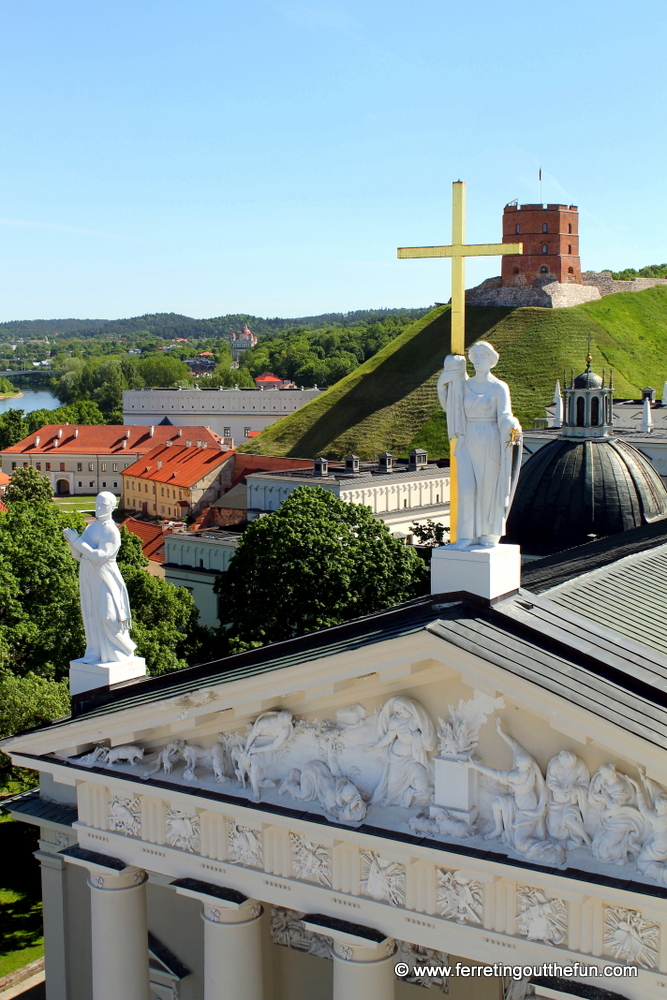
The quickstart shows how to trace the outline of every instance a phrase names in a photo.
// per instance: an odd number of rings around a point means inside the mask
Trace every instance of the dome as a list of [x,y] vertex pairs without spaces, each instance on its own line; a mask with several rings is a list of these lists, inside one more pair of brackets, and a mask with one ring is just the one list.
[[597,389],[603,387],[603,381],[601,377],[595,373],[587,369],[586,371],[579,375],[574,379],[573,386],[576,389]]
[[539,449],[523,466],[507,526],[506,541],[520,545],[526,555],[547,555],[591,541],[590,536],[604,536],[619,533],[667,516],[667,492],[660,477],[646,457],[636,448],[617,438],[591,440],[560,437]]

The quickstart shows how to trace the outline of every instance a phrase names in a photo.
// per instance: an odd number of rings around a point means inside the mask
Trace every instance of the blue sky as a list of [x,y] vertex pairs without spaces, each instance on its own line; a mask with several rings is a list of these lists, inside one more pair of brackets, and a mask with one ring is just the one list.
[[[365,308],[426,305],[449,296],[449,265],[443,261],[396,261],[396,246],[449,243],[451,181],[468,182],[468,241],[499,241],[502,207],[508,200],[538,201],[538,167],[542,165],[544,200],[579,204],[583,268],[640,266],[667,261],[666,139],[664,70],[665,4],[590,0],[574,5],[451,0],[302,2],[293,0],[121,0],[0,0],[0,320],[63,317],[117,317],[172,310],[201,318],[236,311],[269,316],[292,316]],[[468,264],[468,286],[499,272],[499,258]]]

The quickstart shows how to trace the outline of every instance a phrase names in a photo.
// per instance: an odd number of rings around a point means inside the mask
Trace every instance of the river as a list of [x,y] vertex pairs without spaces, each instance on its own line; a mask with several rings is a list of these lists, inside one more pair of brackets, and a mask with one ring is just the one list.
[[21,409],[26,413],[39,409],[55,409],[61,405],[57,398],[50,391],[43,390],[25,389],[22,396],[9,398],[0,398],[0,415],[6,412],[11,408]]

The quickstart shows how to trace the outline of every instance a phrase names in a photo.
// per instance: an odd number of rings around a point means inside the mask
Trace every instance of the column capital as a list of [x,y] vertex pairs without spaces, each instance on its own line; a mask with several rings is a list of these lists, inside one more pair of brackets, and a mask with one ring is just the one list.
[[86,850],[75,845],[58,852],[58,856],[67,862],[87,869],[89,873],[88,883],[91,888],[98,889],[111,889],[115,890],[132,888],[144,884],[148,879],[146,872],[117,858],[96,852]]
[[333,939],[334,957],[347,962],[368,963],[377,963],[386,961],[394,955],[396,948],[394,939],[385,935],[382,931],[323,914],[305,914],[301,920],[307,929],[320,935],[325,934]]
[[201,915],[204,920],[213,923],[236,923],[258,919],[263,914],[263,907],[259,901],[249,897],[237,890],[191,878],[176,879],[170,883],[175,888],[177,893],[201,901],[203,905]]

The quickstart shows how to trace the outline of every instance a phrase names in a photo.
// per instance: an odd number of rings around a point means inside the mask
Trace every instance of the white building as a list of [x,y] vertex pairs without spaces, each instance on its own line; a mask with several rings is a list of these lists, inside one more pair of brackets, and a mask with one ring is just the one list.
[[[40,772],[40,788],[8,804],[15,816],[40,828],[48,1000],[418,1000],[448,992],[450,1000],[660,1000],[667,980],[667,849],[664,838],[667,773],[665,606],[667,543],[615,562],[607,542],[588,546],[585,560],[568,553],[526,573],[523,589],[490,602],[472,594],[436,594],[330,629],[180,671],[75,696],[72,715],[3,742],[15,764]],[[655,580],[637,602],[636,580]]]
[[220,624],[219,607],[224,607],[224,599],[214,593],[213,588],[217,576],[227,571],[238,544],[240,534],[213,528],[165,536],[164,570],[166,581],[190,590],[200,614],[200,624],[215,628]]
[[248,388],[240,389],[204,389],[194,388],[158,389],[145,388],[125,391],[123,395],[124,421],[129,424],[158,424],[166,418],[174,425],[205,425],[224,438],[231,438],[238,444],[255,432],[259,432],[317,397],[321,393],[318,388],[284,390]]
[[409,463],[397,463],[387,454],[381,456],[377,463],[361,463],[355,455],[347,457],[345,465],[334,465],[323,459],[316,459],[312,469],[254,473],[247,476],[247,507],[249,520],[276,509],[297,487],[305,485],[322,487],[344,501],[365,506],[394,533],[408,535],[412,524],[429,520],[449,526],[449,467],[441,468],[434,464],[429,465],[426,451],[419,449],[412,452]]

